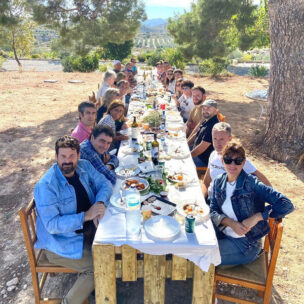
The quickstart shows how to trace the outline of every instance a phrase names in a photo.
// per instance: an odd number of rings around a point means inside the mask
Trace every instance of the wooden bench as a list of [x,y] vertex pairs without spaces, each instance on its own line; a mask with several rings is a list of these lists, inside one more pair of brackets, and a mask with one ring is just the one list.
[[212,300],[212,290],[214,279],[214,265],[210,265],[209,271],[205,273],[198,267],[188,260],[172,255],[162,255],[158,256],[154,255],[144,254],[129,246],[125,245],[118,247],[113,245],[94,243],[93,248],[96,304],[111,303],[116,303],[116,279],[120,278],[124,281],[135,281],[139,278],[144,278],[144,303],[155,304],[163,304],[165,300],[165,280],[169,278],[173,280],[186,280],[193,277],[193,285],[192,304],[209,304]]
[[[35,250],[34,245],[37,240],[36,229],[36,222],[37,216],[34,199],[33,198],[26,208],[21,208],[19,212],[20,219],[23,233],[29,261],[32,277],[33,291],[34,289],[35,304],[45,303],[52,304],[60,304],[62,299],[58,298],[54,299],[44,298],[41,297],[43,288],[47,278],[48,274],[61,273],[78,273],[75,270],[52,264],[49,263],[45,255],[43,250]],[[89,304],[88,299],[83,304]],[[37,275],[41,273],[41,278]]]

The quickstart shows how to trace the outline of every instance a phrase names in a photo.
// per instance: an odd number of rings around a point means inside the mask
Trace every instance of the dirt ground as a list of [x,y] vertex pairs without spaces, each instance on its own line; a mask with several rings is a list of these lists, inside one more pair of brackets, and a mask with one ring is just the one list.
[[[101,79],[101,73],[91,73],[85,74],[79,73],[45,72],[1,72],[0,77],[0,111],[1,115],[0,128],[0,210],[0,231],[1,235],[0,252],[0,303],[34,303],[26,251],[19,222],[18,211],[21,206],[25,206],[31,198],[34,185],[54,161],[54,143],[58,137],[69,132],[77,123],[77,105],[88,98],[88,94],[97,89],[97,84]],[[228,121],[232,126],[234,136],[240,139],[246,147],[250,158],[254,162],[258,169],[266,175],[276,189],[288,196],[294,203],[296,210],[284,220],[284,230],[282,243],[274,280],[272,303],[279,303],[300,304],[304,303],[304,265],[303,261],[304,253],[304,234],[300,232],[303,226],[304,182],[304,174],[294,168],[270,159],[259,152],[259,147],[254,143],[262,128],[265,117],[258,121],[261,110],[259,102],[248,99],[243,95],[249,91],[266,88],[268,84],[267,79],[256,79],[248,77],[235,76],[217,80],[209,78],[193,78],[195,83],[203,86],[207,91],[208,98],[218,100],[220,111],[226,116]],[[19,281],[16,289],[10,292],[6,291],[6,282],[17,276]],[[222,290],[228,293],[243,292],[238,289],[228,289],[223,285]],[[57,79],[58,83],[44,83],[44,79]],[[71,80],[83,80],[85,83],[75,84],[67,83]],[[176,303],[186,303],[185,297]],[[138,303],[131,300],[127,303]],[[181,289],[176,285],[174,289]],[[185,288],[190,288],[188,283]]]

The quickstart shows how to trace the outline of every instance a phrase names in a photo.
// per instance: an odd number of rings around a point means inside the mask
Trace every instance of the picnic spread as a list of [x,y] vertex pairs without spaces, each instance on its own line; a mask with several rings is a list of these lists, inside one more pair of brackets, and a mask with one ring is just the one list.
[[[221,261],[217,240],[213,226],[209,216],[209,208],[205,201],[186,139],[184,124],[170,93],[165,92],[161,84],[151,79],[147,81],[138,76],[138,85],[131,98],[128,111],[128,120],[131,124],[135,116],[138,124],[136,141],[132,140],[134,129],[129,127],[126,132],[130,140],[122,141],[117,155],[120,163],[116,169],[117,179],[109,205],[103,218],[99,223],[95,236],[93,246],[96,298],[96,303],[104,303],[105,297],[116,302],[116,277],[122,277],[124,281],[134,280],[138,277],[144,277],[144,281],[151,279],[151,274],[157,282],[163,277],[159,273],[166,265],[154,260],[165,258],[169,255],[173,255],[173,264],[181,259],[187,275],[187,263],[194,262],[196,271],[206,272],[205,280],[194,279],[194,289],[199,289],[200,296],[193,290],[193,301],[200,299],[200,303],[211,303],[212,284],[215,266],[219,265]],[[128,235],[126,219],[128,210],[124,195],[132,183],[137,188],[140,194],[141,207],[148,206],[152,211],[152,217],[146,220],[141,219],[139,234],[135,238]],[[159,300],[164,303],[164,290],[157,288],[158,284],[145,285],[145,300],[150,299],[154,304]],[[155,133],[159,146],[158,159],[157,163],[152,161],[151,145]],[[135,262],[138,253],[144,254],[144,274],[140,274],[140,261]],[[191,233],[185,231],[188,224],[188,214],[195,218]],[[206,278],[211,282],[210,289],[204,300],[202,293],[206,292]],[[117,262],[117,253],[122,255],[122,261]],[[172,267],[172,275],[166,275],[173,279],[176,275]],[[147,270],[154,267],[153,275]],[[153,257],[150,265],[149,258]]]

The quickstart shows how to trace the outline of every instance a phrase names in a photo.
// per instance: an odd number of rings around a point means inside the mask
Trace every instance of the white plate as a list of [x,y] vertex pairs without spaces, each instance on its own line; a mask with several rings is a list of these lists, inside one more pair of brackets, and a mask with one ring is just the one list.
[[[153,163],[152,161],[145,161],[145,162],[138,164],[138,166],[141,172],[146,173],[156,171],[157,169]],[[149,154],[151,154],[150,152],[149,150]]]
[[121,211],[121,212],[125,212],[126,205],[125,203],[121,204],[120,192],[119,194],[119,192],[114,194],[113,194],[110,199],[110,204]]
[[166,136],[168,139],[173,140],[182,140],[186,138],[185,135],[186,134],[182,132],[172,131],[168,131],[167,135]]
[[181,122],[181,117],[179,116],[171,115],[167,115],[166,117],[166,121],[171,122]]
[[202,222],[209,218],[209,214],[210,210],[208,205],[204,204],[199,204],[190,200],[187,202],[181,203],[177,205],[177,212],[183,216],[185,217],[191,212],[187,213],[185,211],[184,206],[188,205],[187,204],[191,205],[195,205],[197,208],[201,208],[203,211],[203,213],[201,214],[196,214],[196,212],[192,213],[195,217],[196,218],[196,222]]
[[[178,173],[172,173],[174,174],[169,173],[168,176],[168,180],[175,183],[182,183],[187,184],[191,182],[192,180],[190,176],[186,174],[181,172],[176,172]],[[173,175],[182,175],[183,178],[180,181],[177,177],[173,178],[175,177],[169,177]]]
[[179,149],[177,153],[176,150],[175,148],[175,150],[171,150],[168,154],[172,158],[178,159],[182,159],[186,158],[190,155],[189,151],[186,151],[182,149]]
[[136,177],[131,177],[133,178],[128,178],[122,182],[121,187],[122,190],[126,190],[130,188],[128,187],[126,187],[126,182],[129,180],[136,180],[140,183],[143,183],[145,186],[145,188],[141,190],[139,190],[140,193],[146,191],[149,187],[149,182],[146,180],[142,178]]
[[134,176],[136,176],[140,171],[140,170],[137,166],[137,165],[132,164],[134,165],[129,164],[131,165],[121,166],[117,167],[115,170],[116,175],[123,178],[128,178]]
[[131,146],[133,147],[127,146],[123,146],[121,149],[122,153],[127,154],[131,154],[140,153],[143,149],[143,147],[139,145],[135,145],[137,146]]
[[159,215],[157,216],[153,216],[148,220],[144,223],[144,227],[147,237],[153,240],[160,241],[172,241],[178,237],[180,233],[180,224],[172,217],[163,215]]

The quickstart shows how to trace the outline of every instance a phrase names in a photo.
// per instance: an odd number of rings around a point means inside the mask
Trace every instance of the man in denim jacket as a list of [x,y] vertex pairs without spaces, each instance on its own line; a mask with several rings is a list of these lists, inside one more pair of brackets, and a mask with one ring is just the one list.
[[104,214],[112,192],[112,187],[110,182],[101,174],[86,160],[79,160],[80,154],[80,147],[78,141],[70,136],[63,136],[57,140],[55,146],[57,163],[53,165],[39,181],[34,190],[34,197],[36,205],[37,215],[37,241],[34,247],[43,249],[46,257],[50,263],[74,269],[81,273],[74,285],[62,301],[62,303],[66,303],[81,304],[90,294],[94,288],[93,264],[92,260],[90,238],[92,239],[95,227]]

